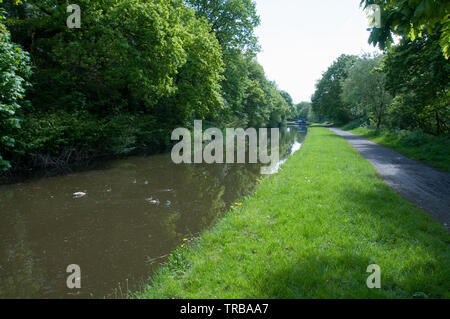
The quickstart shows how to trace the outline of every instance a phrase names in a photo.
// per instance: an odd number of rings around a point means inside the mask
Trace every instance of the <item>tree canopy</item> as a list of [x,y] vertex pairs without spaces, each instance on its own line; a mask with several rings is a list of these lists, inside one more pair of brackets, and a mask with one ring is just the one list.
[[[191,0],[81,0],[77,2],[81,10],[81,28],[69,28],[66,24],[68,3],[51,0],[4,0],[0,5],[4,9],[2,29],[8,28],[11,34],[2,31],[2,77],[1,90],[6,92],[1,99],[2,147],[2,168],[6,167],[8,161],[36,163],[38,158],[42,165],[71,161],[71,159],[99,154],[122,153],[139,148],[163,148],[170,143],[170,130],[179,126],[191,126],[194,119],[203,119],[220,126],[256,126],[279,125],[291,111],[293,105],[287,93],[280,93],[276,85],[267,79],[263,69],[254,58],[260,47],[253,30],[259,23],[255,2],[248,0],[229,0],[213,1]],[[28,108],[22,107],[25,94],[30,103]]]
[[365,55],[356,61],[351,67],[349,71],[348,76],[343,82],[342,102],[349,107],[350,115],[351,119],[367,119],[372,122],[379,128],[384,122],[387,111],[392,99],[385,86],[386,78],[386,74],[381,70],[382,56],[371,57],[370,55]]
[[353,64],[357,61],[357,56],[347,55],[344,54],[337,58],[337,59],[328,69],[323,75],[316,85],[316,90],[312,98],[312,108],[315,114],[316,114],[322,119],[332,119],[342,123],[349,120],[349,111],[346,105],[342,101],[341,97],[342,91],[342,82],[348,77],[348,73]]
[[211,25],[211,29],[215,34],[220,44],[227,49],[237,49],[243,52],[249,52],[254,53],[259,50],[258,41],[254,34],[254,30],[260,23],[260,19],[256,11],[256,3],[252,0],[217,0],[213,1],[205,0],[186,0],[186,3],[195,10],[198,16],[206,19]]
[[389,47],[393,42],[393,35],[401,36],[409,39],[413,41],[417,38],[425,36],[426,34],[439,33],[439,42],[443,53],[447,59],[450,55],[450,2],[446,1],[430,0],[362,0],[361,4],[366,8],[371,5],[375,4],[380,6],[381,10],[381,18],[382,28],[376,27],[372,28],[369,42],[375,44],[379,44],[382,49]]
[[[369,42],[380,46],[384,51],[383,55],[354,57],[342,56],[330,66],[316,86],[316,91],[312,98],[312,110],[322,120],[328,120],[342,124],[352,121],[367,125],[384,126],[397,129],[419,130],[426,133],[437,135],[449,134],[450,112],[450,95],[449,91],[450,63],[448,59],[449,31],[449,3],[431,0],[395,1],[365,0],[360,3],[365,7],[375,4],[381,7],[381,28],[376,27],[372,28]],[[399,36],[398,44],[393,45],[393,36]]]

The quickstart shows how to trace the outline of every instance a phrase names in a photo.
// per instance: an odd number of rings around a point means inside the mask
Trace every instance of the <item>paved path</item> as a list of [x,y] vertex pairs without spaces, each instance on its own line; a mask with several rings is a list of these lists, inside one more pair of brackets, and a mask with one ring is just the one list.
[[337,128],[328,128],[332,131],[346,139],[364,158],[371,162],[384,181],[393,188],[400,192],[400,194],[421,208],[432,216],[439,222],[450,232],[450,173],[441,172],[417,161],[409,159],[395,151],[377,144],[367,139]]

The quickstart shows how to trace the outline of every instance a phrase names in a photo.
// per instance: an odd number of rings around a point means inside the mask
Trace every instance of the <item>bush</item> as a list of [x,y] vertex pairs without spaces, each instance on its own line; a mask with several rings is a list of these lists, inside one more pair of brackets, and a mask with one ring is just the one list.
[[363,120],[358,119],[353,121],[352,121],[345,125],[343,127],[344,130],[352,130],[361,127],[367,127],[367,122]]
[[120,114],[103,117],[93,115],[86,111],[78,111],[70,112],[62,110],[51,112],[33,112],[27,115],[22,128],[14,137],[18,142],[13,152],[8,153],[9,159],[18,162],[23,162],[27,166],[33,166],[44,167],[65,165],[92,157],[108,155],[126,154],[138,149],[150,148],[155,151],[164,148],[170,143],[169,127],[157,126],[159,122],[153,115],[146,115]]

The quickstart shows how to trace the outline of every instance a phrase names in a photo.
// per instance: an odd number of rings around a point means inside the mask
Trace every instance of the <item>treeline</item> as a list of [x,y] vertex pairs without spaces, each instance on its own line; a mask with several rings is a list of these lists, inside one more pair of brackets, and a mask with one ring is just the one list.
[[254,2],[250,0],[80,0],[76,3],[81,7],[81,28],[67,28],[67,2],[48,0],[4,0],[0,5],[0,77],[0,170],[12,167],[55,166],[98,155],[123,153],[138,149],[161,149],[170,144],[170,131],[177,126],[190,127],[195,119],[202,119],[219,126],[231,125],[246,127],[276,126],[292,114],[293,104],[289,94],[280,92],[275,84],[267,79],[263,69],[254,59],[259,48],[253,29],[260,23]]
[[[364,5],[377,4],[381,7],[382,28],[372,28],[370,42],[379,45],[385,52],[381,55],[366,55],[360,56],[342,55],[330,66],[316,85],[316,91],[312,98],[312,111],[321,120],[327,120],[342,124],[354,121],[355,126],[363,124],[397,129],[416,130],[435,135],[449,134],[450,118],[450,95],[449,90],[450,68],[449,58],[450,28],[450,3],[430,0],[402,1],[362,1]],[[393,35],[400,37],[400,43],[393,45]]]

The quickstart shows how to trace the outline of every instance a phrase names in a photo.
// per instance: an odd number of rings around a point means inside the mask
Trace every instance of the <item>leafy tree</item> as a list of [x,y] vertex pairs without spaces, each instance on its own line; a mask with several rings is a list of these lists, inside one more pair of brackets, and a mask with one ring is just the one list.
[[356,56],[348,55],[343,54],[333,63],[323,75],[316,85],[316,90],[312,98],[312,109],[317,116],[319,116],[320,120],[326,119],[339,122],[340,123],[346,123],[350,118],[349,110],[346,107],[341,98],[342,90],[342,82],[347,78],[350,67],[356,62],[357,58]]
[[284,121],[289,114],[291,110],[274,82],[267,80],[263,67],[257,61],[249,61],[248,67],[249,73],[247,87],[243,103],[243,116],[247,121],[248,125],[252,127],[262,127],[268,125],[275,126]]
[[[181,0],[160,1],[160,0],[78,1],[82,11],[82,29],[70,29],[65,26],[66,13],[65,5],[41,0],[30,1],[14,9],[15,17],[10,22],[16,31],[16,37],[21,40],[24,46],[28,46],[38,69],[34,77],[36,106],[49,108],[86,108],[98,114],[107,114],[123,110],[137,112],[146,112],[163,100],[176,96],[183,99],[176,101],[178,111],[186,115],[196,111],[201,117],[221,106],[220,87],[222,64],[220,48],[207,23],[199,21]],[[190,90],[194,85],[197,90]]]
[[257,62],[253,61],[249,63],[249,76],[243,104],[243,111],[250,127],[261,127],[268,123],[270,116],[270,110],[267,102],[268,100],[266,91],[267,81],[262,67]]
[[259,50],[256,36],[254,34],[254,29],[259,25],[260,21],[256,11],[256,3],[252,0],[217,0],[213,1],[205,0],[186,0],[186,3],[195,10],[198,16],[203,17],[211,24],[211,29],[215,34],[220,44],[226,49],[237,49],[242,52],[249,52],[254,53]]
[[110,113],[112,109],[148,107],[155,105],[160,98],[174,93],[176,89],[174,78],[178,71],[187,61],[182,42],[183,32],[182,22],[174,7],[177,2],[145,1],[138,0],[124,1],[91,1],[83,0],[78,2],[83,13],[81,29],[70,29],[65,26],[66,6],[47,1],[26,1],[21,8],[27,13],[22,19],[20,15],[10,23],[15,26],[19,38],[25,46],[29,45],[32,58],[38,68],[34,77],[36,105],[59,108],[71,105],[78,107],[85,105],[87,100],[92,111],[99,113]]
[[392,95],[397,96],[395,106],[395,112],[398,125],[405,127],[418,127],[425,131],[439,135],[448,131],[448,124],[450,119],[449,90],[450,66],[449,61],[444,58],[440,52],[439,35],[435,33],[431,35],[427,34],[414,40],[405,39],[398,45],[393,47],[388,51],[384,67],[387,76],[386,85]]
[[235,116],[244,124],[242,120],[243,112],[243,103],[248,83],[248,79],[249,69],[248,71],[249,60],[237,49],[223,50],[223,58],[225,66],[224,74],[224,79],[222,82],[222,86],[223,90],[222,95],[225,101],[224,119],[229,119]]
[[247,113],[244,109],[244,101],[247,90],[251,90],[248,86],[252,84],[249,80],[249,65],[259,48],[254,31],[255,27],[259,25],[259,18],[256,12],[256,4],[251,0],[220,0],[216,1],[196,0],[187,0],[186,2],[196,13],[199,18],[206,19],[210,24],[211,31],[216,37],[222,47],[224,64],[224,78],[221,84],[223,89],[222,94],[225,104],[225,108],[221,113],[222,120],[229,121],[233,121],[235,125],[247,125],[248,122]]
[[385,88],[386,76],[381,70],[382,56],[376,56],[372,58],[370,55],[366,55],[356,61],[349,71],[348,77],[344,80],[343,87],[342,98],[344,103],[351,106],[351,119],[365,120],[369,119],[375,123],[378,129],[384,123],[385,117],[392,98]]
[[209,24],[203,20],[196,19],[194,12],[183,8],[178,8],[181,9],[179,14],[185,27],[184,31],[181,38],[183,46],[183,50],[186,56],[186,63],[179,69],[178,73],[175,77],[176,93],[160,103],[163,108],[169,107],[171,113],[170,117],[179,119],[178,124],[183,123],[187,120],[198,119],[205,119],[215,120],[219,111],[223,108],[222,88],[220,84],[223,79],[223,64],[221,48],[217,40],[213,35],[209,33]]
[[301,102],[295,106],[295,117],[298,118],[303,118],[307,119],[310,117],[311,109],[311,103],[309,102]]
[[283,95],[283,91],[278,90],[275,82],[269,82],[268,89],[269,89],[268,94],[269,98],[270,116],[269,125],[272,127],[278,126],[280,123],[284,122],[291,111],[291,107],[294,107],[286,102],[286,91]]
[[[210,32],[210,25],[203,19],[197,19],[194,11],[185,6],[183,0],[81,0],[77,2],[82,11],[82,28],[70,30],[66,25],[66,3],[49,0],[25,0],[17,5],[10,1],[0,4],[9,11],[6,23],[11,30],[13,38],[27,50],[36,68],[32,78],[33,88],[27,93],[34,106],[24,114],[26,131],[15,136],[19,141],[14,148],[27,155],[49,153],[53,156],[78,149],[88,150],[88,152],[111,153],[125,152],[147,142],[153,145],[164,144],[166,139],[162,131],[181,124],[193,117],[202,118],[214,118],[222,107],[221,87],[223,67],[222,50],[214,34]],[[99,146],[98,139],[109,131],[111,139]],[[156,128],[150,127],[156,118],[164,119]],[[141,119],[148,119],[146,126]]]
[[369,41],[374,44],[379,44],[382,49],[390,46],[393,42],[393,34],[398,35],[413,40],[426,34],[431,34],[442,28],[440,36],[440,43],[442,51],[447,58],[450,56],[450,2],[446,1],[430,0],[362,0],[361,3],[364,7],[375,4],[379,5],[382,10],[382,28],[372,28],[371,35]]
[[[25,110],[21,115],[24,119],[21,130],[6,134],[2,121],[2,135],[8,136],[9,153],[4,153],[10,159],[16,160],[19,154],[23,163],[36,163],[36,158],[43,158],[45,163],[58,163],[85,156],[126,152],[146,146],[167,145],[167,132],[174,127],[188,124],[194,117],[225,125],[233,120],[240,124],[254,126],[277,125],[291,112],[292,100],[286,92],[281,93],[273,82],[268,81],[263,69],[253,58],[259,49],[253,30],[259,23],[254,0],[221,0],[217,1],[185,0],[81,0],[77,2],[82,11],[80,29],[70,29],[66,25],[68,3],[54,0],[7,0],[0,4],[9,13],[5,23],[11,32],[13,40],[28,52],[35,70],[29,81],[33,84],[26,94],[34,106]],[[16,117],[10,111],[8,121]],[[14,73],[25,79],[25,74]],[[12,149],[13,138],[17,142]]]
[[[378,4],[382,10],[382,27],[372,29],[369,41],[387,51],[386,63],[383,69],[387,76],[386,85],[394,99],[387,119],[391,126],[412,129],[419,128],[429,133],[438,134],[448,133],[448,125],[450,117],[448,80],[449,76],[450,15],[450,2],[431,0],[386,0],[364,0],[360,3],[366,7],[372,4]],[[393,46],[393,35],[400,36],[401,40],[399,45]]]
[[289,107],[293,107],[294,105],[293,100],[290,94],[287,92],[283,90],[282,90],[279,92],[280,94],[286,102]]
[[20,128],[20,119],[17,114],[21,108],[25,104],[24,100],[25,90],[29,84],[27,80],[31,74],[30,58],[28,54],[19,46],[11,42],[10,34],[6,27],[2,22],[5,18],[5,13],[0,7],[0,150],[0,171],[10,168],[10,163],[3,158],[5,152],[12,149],[15,143],[15,139],[11,135],[16,129]]

